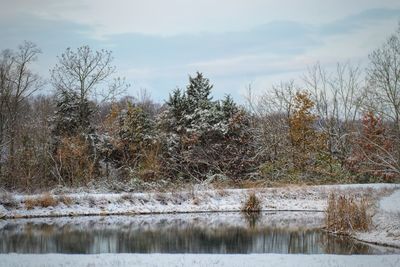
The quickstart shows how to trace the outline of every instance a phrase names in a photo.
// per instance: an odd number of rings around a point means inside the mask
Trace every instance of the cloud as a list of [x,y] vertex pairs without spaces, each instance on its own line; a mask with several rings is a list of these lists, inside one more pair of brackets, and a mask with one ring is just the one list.
[[41,0],[13,0],[2,4],[0,15],[10,17],[20,14],[30,14],[45,19],[56,21],[68,21],[88,26],[92,29],[92,35],[102,39],[110,35],[128,33],[137,33],[166,36],[188,33],[240,31],[273,21],[282,20],[288,20],[314,24],[325,23],[365,10],[377,8],[400,8],[400,2],[396,0],[357,0],[353,1],[341,0],[332,1],[306,0],[301,1],[283,0],[278,1],[272,0],[201,0],[148,0],[144,1],[138,0],[114,0],[111,5],[109,0],[75,0],[63,1]]
[[75,47],[87,44],[95,49],[104,48],[113,50],[120,76],[125,76],[133,86],[131,92],[144,86],[152,91],[155,98],[161,100],[167,96],[169,91],[177,86],[185,87],[188,75],[200,70],[215,83],[215,94],[221,96],[228,92],[238,97],[245,86],[252,82],[255,89],[263,90],[280,81],[298,78],[307,66],[319,61],[326,66],[333,66],[339,61],[351,60],[366,62],[368,53],[382,42],[396,27],[400,12],[400,2],[396,1],[318,1],[314,0],[294,1],[245,0],[196,1],[182,0],[160,1],[113,1],[112,5],[106,0],[61,1],[45,0],[13,0],[3,4],[0,10],[0,34],[2,38],[0,49],[15,46],[25,39],[36,42],[44,52],[38,64],[42,74],[46,77],[57,56],[68,46]]

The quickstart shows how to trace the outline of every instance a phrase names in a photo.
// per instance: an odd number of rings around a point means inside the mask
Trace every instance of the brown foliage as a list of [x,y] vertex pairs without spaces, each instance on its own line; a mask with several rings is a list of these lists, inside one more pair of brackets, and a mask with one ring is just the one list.
[[260,212],[261,210],[261,202],[254,192],[252,192],[248,197],[242,208],[242,212],[247,212],[245,213],[254,212]]
[[154,133],[153,132],[154,128],[148,114],[141,108],[128,101],[123,105],[116,105],[112,106],[111,110],[106,119],[104,124],[104,128],[108,133],[112,147],[107,156],[110,161],[117,167],[123,167],[130,172],[126,175],[131,175],[133,169],[134,175],[146,180],[152,179],[158,175],[160,168],[160,157],[161,145],[159,140],[153,140]]
[[58,175],[60,176],[59,179],[68,185],[73,186],[79,185],[86,184],[95,177],[97,170],[97,159],[92,155],[88,141],[84,140],[84,138],[80,136],[74,136],[70,137],[65,137],[61,139],[60,143],[57,148],[55,154],[55,161]]
[[327,230],[335,233],[344,234],[348,234],[354,231],[364,231],[368,230],[372,222],[371,218],[367,212],[368,201],[364,197],[360,200],[356,200],[352,197],[347,197],[343,195],[336,197],[334,193],[331,193],[328,200],[328,205],[326,210],[325,221],[325,225]]
[[61,195],[58,197],[58,201],[66,205],[66,206],[70,206],[73,202],[73,199],[70,197],[65,195]]
[[44,193],[44,194],[36,198],[31,198],[25,199],[24,203],[27,210],[31,209],[35,207],[44,207],[44,208],[52,206],[53,207],[57,206],[59,202],[56,198],[55,198],[49,193]]
[[355,146],[352,154],[347,161],[347,166],[351,170],[359,174],[368,175],[388,181],[392,181],[397,177],[399,177],[397,162],[395,156],[395,151],[394,142],[388,133],[387,129],[383,123],[381,118],[377,117],[371,110],[370,112],[365,113],[362,120],[362,130],[360,134],[358,134],[354,143]]
[[314,153],[324,148],[324,136],[317,132],[314,125],[318,117],[312,113],[314,103],[307,92],[300,92],[302,91],[296,93],[293,104],[293,112],[289,119],[289,138],[293,148],[293,162],[296,167],[303,170]]

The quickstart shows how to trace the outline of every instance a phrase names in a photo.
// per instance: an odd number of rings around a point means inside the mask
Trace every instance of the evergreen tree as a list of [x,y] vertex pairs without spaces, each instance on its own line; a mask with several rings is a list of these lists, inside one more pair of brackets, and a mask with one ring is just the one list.
[[197,108],[209,108],[211,104],[212,97],[210,97],[211,91],[214,86],[210,84],[209,79],[203,77],[203,73],[197,72],[196,77],[189,76],[189,84],[187,87],[186,93],[187,97],[188,105],[189,110],[193,112]]
[[158,118],[165,133],[166,150],[165,158],[167,162],[164,166],[169,169],[164,171],[174,176],[182,174],[187,177],[202,179],[214,174],[222,174],[234,178],[245,172],[249,171],[248,165],[252,149],[250,145],[251,140],[248,133],[248,118],[244,112],[240,110],[228,94],[223,101],[212,101],[211,92],[213,85],[199,71],[195,77],[189,76],[189,82],[185,92],[177,89],[171,94],[167,104],[168,109]]
[[120,123],[119,132],[119,136],[124,142],[141,146],[146,142],[152,139],[154,130],[153,125],[149,117],[140,107],[136,107],[129,103],[127,109],[123,111],[119,118],[119,125]]
[[222,99],[221,109],[224,115],[225,119],[228,119],[232,117],[233,115],[233,114],[237,113],[239,109],[238,108],[232,97],[228,94],[228,96],[227,94],[223,100]]
[[56,101],[56,111],[55,115],[53,119],[54,126],[53,133],[57,136],[71,136],[75,135],[79,133],[86,133],[88,134],[93,132],[93,128],[91,126],[91,115],[93,114],[93,110],[90,106],[89,102],[86,98],[82,101],[76,92],[63,90],[59,92]]
[[179,88],[177,88],[169,95],[169,99],[166,103],[171,111],[173,116],[175,117],[177,121],[180,121],[183,117],[185,113],[186,111],[187,113],[187,99],[184,93],[183,94]]

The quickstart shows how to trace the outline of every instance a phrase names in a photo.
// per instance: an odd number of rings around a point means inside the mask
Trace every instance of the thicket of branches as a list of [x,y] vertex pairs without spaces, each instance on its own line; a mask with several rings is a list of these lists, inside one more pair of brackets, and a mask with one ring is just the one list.
[[[365,71],[349,63],[339,64],[334,72],[329,72],[318,64],[307,69],[302,88],[293,82],[283,83],[256,97],[250,87],[245,106],[239,106],[229,95],[220,101],[211,98],[213,84],[199,72],[189,78],[187,88],[172,91],[167,103],[154,103],[146,91],[141,91],[137,97],[122,96],[128,86],[122,78],[117,77],[111,52],[106,50],[94,51],[87,46],[66,50],[58,59],[58,64],[52,68],[50,82],[46,84],[31,68],[41,51],[34,43],[25,42],[15,50],[3,50],[0,55],[0,187],[10,190],[34,191],[59,186],[77,187],[103,182],[121,189],[146,183],[183,182],[211,182],[219,180],[240,181],[247,179],[270,181],[288,181],[322,183],[332,181],[350,182],[399,181],[400,175],[400,29],[379,48],[370,54],[370,63]],[[46,86],[52,86],[53,94],[44,95],[39,93]]]

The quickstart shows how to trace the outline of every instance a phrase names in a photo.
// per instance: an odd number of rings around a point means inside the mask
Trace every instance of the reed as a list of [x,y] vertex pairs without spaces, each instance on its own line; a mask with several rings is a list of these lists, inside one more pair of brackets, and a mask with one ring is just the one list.
[[349,234],[355,231],[367,231],[370,227],[372,222],[371,217],[367,212],[368,202],[366,198],[356,199],[354,197],[342,195],[337,196],[333,193],[331,193],[328,199],[328,203],[325,215],[325,226],[327,230],[334,233],[343,234]]
[[247,199],[242,208],[242,212],[247,212],[245,213],[254,212],[260,212],[261,210],[261,202],[254,192],[250,193]]

